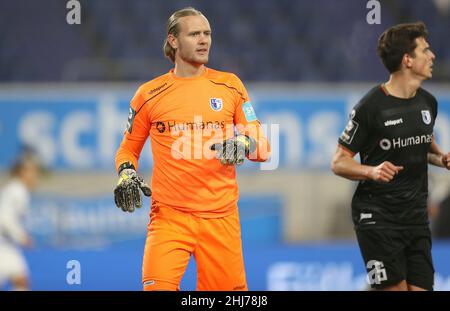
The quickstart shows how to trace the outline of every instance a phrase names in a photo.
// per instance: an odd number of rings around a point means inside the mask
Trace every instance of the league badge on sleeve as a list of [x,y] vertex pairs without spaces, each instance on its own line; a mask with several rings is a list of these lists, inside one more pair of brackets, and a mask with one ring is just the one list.
[[211,98],[210,101],[210,107],[215,111],[221,111],[223,106],[223,103],[221,98]]
[[134,120],[136,113],[136,111],[132,108],[130,106],[129,111],[129,113],[127,123],[126,130],[130,133],[132,132],[132,128]]
[[425,124],[428,125],[430,124],[432,119],[431,120],[431,115],[429,110],[423,110],[421,111],[422,115],[422,119]]
[[247,102],[243,104],[242,107],[245,117],[248,123],[249,122],[250,122],[258,120],[256,116],[255,112],[251,103],[249,102]]
[[340,137],[341,140],[347,144],[351,144],[352,141],[357,131],[359,126],[358,122],[354,121],[355,120],[350,119],[347,124],[345,128]]

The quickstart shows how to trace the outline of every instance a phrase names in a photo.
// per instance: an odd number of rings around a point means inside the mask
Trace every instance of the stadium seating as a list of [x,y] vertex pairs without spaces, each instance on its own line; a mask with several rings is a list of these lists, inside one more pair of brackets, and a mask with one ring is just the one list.
[[431,34],[430,41],[438,57],[436,61],[435,81],[448,81],[450,62],[450,44],[448,40],[432,40],[445,37],[450,27],[449,12],[439,11],[433,0],[419,1],[412,6],[408,0],[395,0],[383,3],[381,25],[368,25],[365,18],[368,11],[364,1],[352,0],[331,1],[325,0],[306,1],[270,0],[185,1],[143,0],[118,1],[114,0],[81,1],[82,9],[82,25],[68,25],[65,21],[66,10],[64,1],[49,0],[36,2],[18,1],[3,1],[0,7],[0,28],[9,30],[0,34],[0,81],[35,81],[146,80],[170,68],[170,62],[163,59],[161,49],[165,33],[165,25],[168,15],[175,10],[190,5],[200,9],[209,19],[213,29],[213,48],[210,60],[210,67],[236,72],[245,81],[372,81],[381,79],[386,75],[375,54],[376,39],[386,27],[399,22],[422,20],[427,23]]

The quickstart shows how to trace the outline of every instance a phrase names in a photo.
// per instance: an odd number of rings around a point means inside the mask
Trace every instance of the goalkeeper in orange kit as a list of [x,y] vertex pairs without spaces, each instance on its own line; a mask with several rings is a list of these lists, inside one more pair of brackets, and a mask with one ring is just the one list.
[[[251,104],[245,87],[236,75],[207,68],[211,39],[211,28],[205,16],[193,8],[186,8],[175,12],[169,19],[167,26],[167,37],[164,44],[164,53],[176,66],[169,72],[141,85],[131,101],[127,129],[116,156],[116,167],[119,174],[119,181],[114,193],[116,205],[125,211],[131,212],[142,205],[140,191],[152,198],[150,218],[143,259],[142,281],[144,290],[177,290],[191,255],[195,257],[198,272],[197,283],[198,290],[247,290],[247,285],[243,260],[240,225],[237,205],[238,195],[235,166],[242,164],[245,158],[255,161],[266,161],[270,153],[270,148]],[[154,165],[151,189],[137,173],[139,155],[149,135],[151,140]]]

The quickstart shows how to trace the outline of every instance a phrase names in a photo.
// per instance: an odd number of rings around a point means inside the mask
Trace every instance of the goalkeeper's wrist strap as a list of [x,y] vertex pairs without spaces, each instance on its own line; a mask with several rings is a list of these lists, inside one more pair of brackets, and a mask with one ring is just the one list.
[[123,163],[119,166],[118,171],[118,175],[120,176],[121,171],[125,169],[131,169],[135,170],[135,169],[134,165],[130,162],[129,163],[128,161]]

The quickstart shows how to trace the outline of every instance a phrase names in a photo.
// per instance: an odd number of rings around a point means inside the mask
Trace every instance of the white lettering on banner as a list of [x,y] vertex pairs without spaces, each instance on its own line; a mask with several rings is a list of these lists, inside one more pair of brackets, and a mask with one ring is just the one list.
[[88,133],[95,134],[95,130],[94,126],[96,122],[94,117],[91,113],[83,111],[75,111],[65,118],[61,128],[61,140],[63,156],[68,163],[75,168],[86,168],[91,167],[95,158],[95,151],[86,147],[83,148],[80,144],[79,139],[82,133]]
[[[70,169],[103,168],[113,168],[114,156],[123,133],[123,129],[126,122],[127,110],[123,105],[119,105],[117,95],[110,93],[105,93],[98,97],[98,103],[81,110],[66,104],[67,109],[53,112],[51,107],[46,112],[40,109],[25,111],[18,121],[17,128],[17,145],[27,144],[36,149],[46,165],[53,166],[58,162],[58,167],[65,167]],[[264,128],[264,133],[268,136],[271,147],[271,157],[268,162],[261,163],[261,168],[272,169],[281,165],[286,168],[319,167],[327,168],[335,148],[342,126],[342,113],[331,109],[320,109],[304,115],[300,111],[285,109],[277,111],[262,111],[261,119],[263,124],[271,125]],[[442,111],[436,121],[435,129],[436,139],[443,150],[450,150],[450,116]],[[422,138],[413,137],[401,140],[397,139],[390,141],[390,148],[397,148],[422,143]],[[152,163],[152,159],[149,144],[143,150],[141,157],[141,164],[147,166]],[[281,141],[275,140],[279,132]],[[191,137],[195,142],[198,137]],[[200,154],[192,154],[194,158]]]
[[312,167],[328,166],[335,151],[337,138],[336,133],[339,133],[341,122],[341,115],[338,113],[330,111],[322,111],[315,114],[309,119],[308,126],[308,141],[310,141],[312,145],[311,149],[308,153],[307,161]]
[[26,114],[19,120],[18,131],[19,141],[33,148],[38,154],[46,166],[49,165],[55,161],[57,156],[56,142],[52,134],[52,130],[54,130],[55,118],[53,114],[42,111],[34,111]]
[[[364,267],[358,263],[358,267],[354,266],[350,261],[336,262],[323,262],[318,261],[314,262],[275,262],[267,268],[267,290],[272,291],[289,291],[312,290],[319,291],[330,290],[359,291],[368,289],[367,278],[367,273],[355,274],[354,270]],[[435,284],[434,289],[438,291],[446,291],[450,290],[450,278],[449,274],[435,273]]]
[[331,262],[327,263],[313,262],[277,262],[268,267],[267,278],[267,290],[272,291],[291,291],[314,290],[363,290],[366,286],[366,275],[364,274],[353,276],[353,265],[349,262]]
[[124,111],[117,109],[116,97],[112,95],[108,94],[100,97],[98,106],[96,119],[98,126],[98,148],[101,165],[107,163],[113,165],[113,159],[117,149],[117,139],[123,136],[126,120]]
[[296,117],[295,114],[289,111],[285,110],[281,111],[262,114],[261,119],[265,121],[264,123],[275,124],[279,124],[279,136],[283,136],[285,144],[285,149],[278,152],[284,154],[286,162],[286,167],[295,167],[300,165],[302,159],[304,146],[303,140],[303,136],[302,123],[300,118]]
[[[123,134],[124,123],[126,119],[126,111],[118,109],[115,100],[116,96],[107,95],[100,97],[96,110],[69,110],[57,124],[58,117],[54,112],[42,111],[33,111],[25,114],[18,122],[18,138],[19,144],[25,144],[35,149],[45,164],[49,166],[54,165],[60,155],[63,163],[71,168],[112,167],[115,153],[117,148],[117,142]],[[79,140],[84,135],[90,135],[85,144]]]
[[[280,145],[279,143],[280,135],[279,124],[270,124],[269,126],[266,124],[262,124],[263,131],[267,136],[268,141],[271,147],[271,153],[268,161],[261,163],[261,170],[274,170],[278,168],[279,164]],[[270,128],[270,131],[267,129]]]
[[119,213],[110,199],[100,200],[94,198],[79,201],[77,200],[57,199],[51,197],[43,199],[39,199],[35,201],[30,216],[26,218],[26,224],[32,234],[43,239],[41,243],[55,247],[63,245],[66,247],[103,247],[120,240],[125,239],[131,239],[139,237],[148,220],[145,210],[142,209],[135,211],[137,217],[124,217]]

